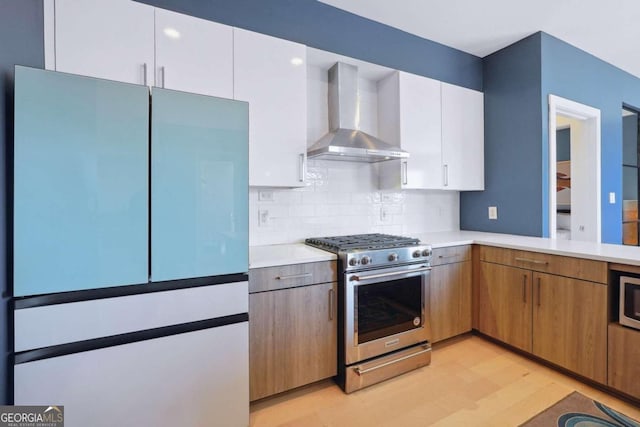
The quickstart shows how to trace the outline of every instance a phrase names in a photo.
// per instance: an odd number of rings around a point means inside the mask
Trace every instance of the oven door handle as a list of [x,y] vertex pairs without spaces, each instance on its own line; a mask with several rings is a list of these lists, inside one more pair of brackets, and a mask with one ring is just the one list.
[[411,270],[406,270],[388,273],[375,274],[363,276],[352,275],[349,279],[349,281],[356,281],[356,282],[373,279],[384,278],[389,277],[409,274],[413,273],[429,271],[433,268],[430,267],[424,267]]
[[428,344],[422,346],[423,349],[417,352],[395,359],[385,362],[379,365],[373,366],[369,368],[363,369],[359,367],[354,368],[354,370],[358,376],[371,372],[390,365],[403,361],[422,354],[427,353],[432,351],[431,346]]

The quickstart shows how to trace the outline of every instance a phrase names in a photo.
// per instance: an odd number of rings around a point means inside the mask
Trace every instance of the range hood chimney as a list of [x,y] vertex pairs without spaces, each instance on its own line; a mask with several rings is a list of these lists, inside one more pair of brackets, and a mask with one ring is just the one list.
[[377,138],[359,130],[359,121],[360,109],[357,80],[357,67],[345,63],[337,62],[328,70],[328,84],[329,132],[308,149],[307,156],[312,159],[369,162],[369,163],[409,157],[409,153],[396,146],[391,145]]

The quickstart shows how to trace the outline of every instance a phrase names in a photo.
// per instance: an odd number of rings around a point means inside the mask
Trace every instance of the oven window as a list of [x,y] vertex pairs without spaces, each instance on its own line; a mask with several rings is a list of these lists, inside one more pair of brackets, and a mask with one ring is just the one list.
[[355,323],[358,334],[358,344],[386,337],[422,326],[423,322],[421,315],[422,311],[422,275],[414,277],[360,286],[354,288],[357,294],[355,312]]
[[640,320],[640,286],[634,283],[625,283],[625,308],[624,313],[626,317],[637,320]]

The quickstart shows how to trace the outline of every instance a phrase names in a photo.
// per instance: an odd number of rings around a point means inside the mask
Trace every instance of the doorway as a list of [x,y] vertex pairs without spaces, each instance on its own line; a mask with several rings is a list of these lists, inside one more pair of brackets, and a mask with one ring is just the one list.
[[[561,238],[582,241],[601,242],[601,226],[600,125],[600,110],[560,97],[549,94],[549,236],[553,239]],[[569,147],[562,147],[563,132],[566,134],[568,128]],[[559,136],[561,146],[557,147]]]
[[632,109],[624,107],[622,111],[623,135],[623,163],[622,167],[623,173],[623,222],[622,226],[623,232],[623,244],[636,246],[640,245],[640,233],[638,211],[640,168],[640,122],[638,112]]

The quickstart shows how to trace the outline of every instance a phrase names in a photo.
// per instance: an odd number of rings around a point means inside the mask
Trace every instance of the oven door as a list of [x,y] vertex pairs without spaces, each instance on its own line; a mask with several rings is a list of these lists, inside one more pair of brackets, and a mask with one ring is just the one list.
[[620,278],[620,323],[640,330],[640,278],[624,276]]
[[400,267],[345,273],[345,361],[347,365],[427,341],[430,337],[430,323],[427,317],[426,302],[429,298],[429,281],[431,267],[425,264],[414,264]]

